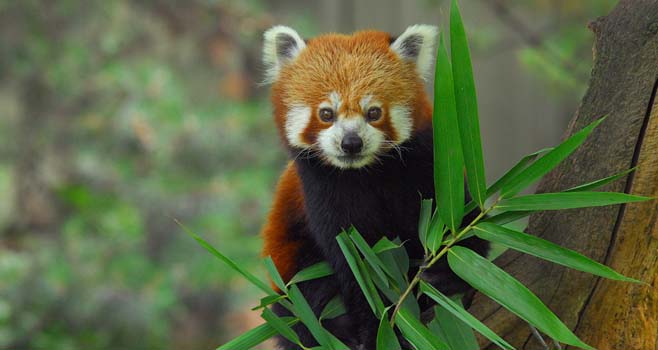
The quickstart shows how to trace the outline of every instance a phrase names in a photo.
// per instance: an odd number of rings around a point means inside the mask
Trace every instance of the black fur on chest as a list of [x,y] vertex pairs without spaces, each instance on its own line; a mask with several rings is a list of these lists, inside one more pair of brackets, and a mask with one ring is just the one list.
[[410,248],[416,253],[422,250],[417,242],[417,227],[421,198],[434,198],[433,173],[432,130],[429,128],[418,133],[411,139],[402,145],[400,152],[393,150],[380,157],[380,161],[366,168],[341,170],[324,164],[317,158],[296,160],[298,173],[302,181],[305,201],[305,207],[309,228],[323,250],[329,249],[323,242],[330,246],[334,245],[332,241],[344,229],[354,226],[372,246],[383,236],[416,242]]
[[[405,247],[411,259],[423,259],[423,250],[418,238],[418,221],[421,199],[434,198],[432,129],[428,128],[418,132],[408,141],[401,145],[401,151],[393,150],[381,157],[381,161],[367,168],[355,170],[341,170],[323,163],[317,158],[296,158],[295,165],[303,186],[305,219],[291,234],[303,244],[296,259],[300,269],[322,260],[327,261],[335,271],[334,275],[301,283],[300,288],[317,315],[332,297],[339,292],[349,312],[334,324],[324,326],[348,344],[362,344],[367,349],[374,349],[378,322],[370,310],[335,239],[342,230],[354,226],[371,245],[385,236],[391,239],[399,237],[406,242]],[[469,287],[450,270],[444,258],[425,272],[430,278],[429,282],[447,295],[466,291]],[[484,255],[488,249],[488,243],[477,238],[470,238],[460,243],[471,248]],[[297,325],[295,329],[308,346],[316,343],[303,325]],[[299,349],[293,344],[281,338],[280,343],[285,349]],[[274,310],[281,316],[289,314],[276,304]],[[421,308],[428,309],[431,305],[428,299]],[[470,213],[464,220],[471,220],[476,213]]]

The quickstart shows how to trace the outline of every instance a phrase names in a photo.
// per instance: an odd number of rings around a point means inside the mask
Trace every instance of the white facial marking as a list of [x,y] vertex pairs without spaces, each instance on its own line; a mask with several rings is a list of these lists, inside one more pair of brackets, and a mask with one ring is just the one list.
[[370,104],[373,98],[373,96],[371,95],[366,95],[362,97],[360,101],[360,106],[363,112],[366,112],[371,105]]
[[339,110],[342,104],[342,100],[341,99],[340,94],[335,91],[332,91],[329,95],[329,99],[331,106],[334,110],[336,112]]
[[[339,116],[338,120],[329,128],[321,131],[318,135],[318,143],[326,160],[336,167],[345,169],[350,168],[358,168],[363,167],[371,163],[376,157],[385,138],[384,133],[367,123],[362,115],[347,116]],[[342,150],[341,145],[342,139],[349,133],[355,133],[363,140],[363,148],[359,154],[351,158]]]
[[410,115],[411,111],[409,107],[403,106],[395,105],[391,107],[389,112],[393,128],[394,128],[397,134],[397,138],[396,143],[399,144],[407,140],[411,135],[413,127],[413,122]]
[[286,135],[288,140],[291,145],[296,147],[305,148],[310,146],[302,140],[301,136],[308,125],[311,117],[311,109],[309,106],[301,105],[292,105],[289,109],[286,116],[285,127]]
[[403,59],[416,62],[416,69],[421,78],[426,79],[428,78],[433,59],[435,45],[438,31],[437,27],[429,25],[414,25],[409,27],[391,44],[390,48],[395,52]]

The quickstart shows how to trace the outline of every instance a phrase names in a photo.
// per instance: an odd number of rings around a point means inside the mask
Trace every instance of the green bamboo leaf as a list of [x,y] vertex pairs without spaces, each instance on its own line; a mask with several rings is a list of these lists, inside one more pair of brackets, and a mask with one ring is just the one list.
[[440,306],[435,306],[434,311],[435,315],[433,320],[428,325],[428,327],[439,339],[447,344],[451,350],[479,350],[480,348],[472,329],[458,318]]
[[335,297],[331,299],[323,309],[319,318],[321,321],[335,318],[342,315],[346,313],[346,309],[344,304],[340,295],[336,295]]
[[[405,289],[408,284],[408,270],[410,261],[405,248],[400,243],[399,238],[396,238],[394,241],[390,242],[395,248],[386,249],[377,253],[377,255],[386,267],[386,270],[393,273],[392,287],[401,290]],[[389,240],[383,237],[378,244],[379,244],[384,240]]]
[[395,249],[400,247],[402,246],[391,241],[386,237],[382,237],[372,248],[373,251],[378,254],[388,250]]
[[199,236],[194,233],[176,219],[173,220],[189,235],[193,238],[203,247],[212,254],[219,259],[225,264],[240,274],[246,279],[254,285],[269,295],[276,294],[272,288],[252,274],[218,251],[207,242]]
[[489,241],[498,243],[521,252],[528,254],[568,267],[610,279],[624,281],[641,283],[640,281],[621,275],[612,269],[588,258],[572,250],[567,249],[543,239],[517,231],[493,224],[484,222],[474,226],[474,232],[476,236]]
[[377,334],[376,345],[376,350],[401,350],[401,347],[399,343],[396,335],[388,320],[387,312],[391,307],[387,307],[382,315],[381,314],[380,322]]
[[434,300],[444,309],[449,312],[464,323],[477,331],[502,349],[513,349],[515,348],[504,340],[484,324],[465,310],[462,306],[443,294],[428,283],[421,281],[420,284],[420,290]]
[[386,299],[392,303],[397,302],[400,296],[401,292],[399,287],[394,283],[385,284],[377,275],[370,266],[366,266],[368,273],[372,276],[372,280],[375,286],[379,293],[384,295]]
[[434,138],[434,178],[437,208],[443,222],[455,232],[459,228],[463,216],[464,204],[464,162],[460,138],[451,65],[442,36],[441,38],[437,56],[434,86],[434,112],[433,116]]
[[[265,323],[246,332],[223,345],[217,348],[216,350],[249,350],[276,335],[277,331],[269,324]],[[300,321],[298,319],[291,317],[283,317],[281,318],[288,326],[292,326]]]
[[293,276],[287,285],[295,284],[301,282],[320,278],[332,275],[334,273],[331,267],[328,263],[323,261],[310,266],[300,271]]
[[416,350],[450,350],[446,344],[442,342],[409,311],[409,310],[402,308],[398,313],[395,319],[395,323],[398,327],[405,338],[414,346]]
[[478,290],[554,339],[567,344],[590,350],[595,349],[584,343],[549,309],[543,304],[541,300],[516,279],[483,257],[468,248],[457,246],[453,246],[448,253],[448,262],[451,269],[461,278]]
[[456,0],[453,0],[450,13],[450,35],[452,70],[454,81],[454,90],[458,123],[469,192],[476,203],[483,207],[486,199],[486,181],[480,132],[476,92],[468,43],[462,20]]
[[284,295],[280,295],[277,294],[273,295],[269,295],[265,297],[260,299],[260,301],[259,305],[251,309],[253,311],[266,307],[277,302],[286,298],[286,296]]
[[402,246],[401,248],[390,251],[394,258],[399,271],[402,276],[408,276],[410,264],[410,259],[406,249]]
[[588,183],[571,188],[564,191],[564,192],[568,192],[589,191],[595,189],[624,177],[635,170],[636,170],[636,166],[632,168],[624,171],[618,174],[614,175],[598,180]]
[[276,286],[282,291],[287,292],[287,288],[274,263],[271,257],[269,256],[262,260],[263,261],[268,272],[270,276],[270,277]]
[[368,274],[366,267],[363,261],[362,261],[356,248],[348,236],[344,231],[336,237],[336,238],[341,249],[353,274],[373,312],[377,315],[381,314],[384,308],[384,305],[376,289],[372,280]]
[[[590,191],[615,181],[627,175],[637,168],[632,168],[618,174],[568,189],[562,192],[573,192]],[[483,221],[493,223],[493,224],[504,225],[508,223],[513,222],[528,216],[536,212],[537,211],[505,211],[505,212],[485,218]]]
[[511,197],[527,187],[542,177],[560,163],[581,145],[590,134],[605,118],[601,118],[575,134],[558,146],[530,165],[501,189],[501,197]]
[[552,210],[568,209],[612,205],[651,200],[652,198],[648,197],[612,192],[562,192],[558,193],[542,193],[516,197],[500,201],[495,208],[507,211]]
[[399,258],[403,258],[403,256],[395,253],[399,250],[404,250],[403,246],[396,249],[387,250],[377,254],[380,259],[385,266],[387,270],[393,272],[392,289],[396,288],[399,290],[405,289],[408,284],[407,280],[407,276],[405,272],[402,272],[402,268],[404,265],[408,265],[409,261],[398,261]]
[[[487,189],[486,196],[487,200],[489,198],[497,192],[504,186],[506,185],[517,176],[531,163],[540,155],[547,152],[552,150],[554,148],[545,148],[525,156],[514,166],[502,176],[497,180]],[[472,200],[465,206],[464,213],[469,213],[476,209],[478,205]]]
[[534,161],[538,156],[544,153],[549,152],[553,150],[553,148],[545,148],[525,156],[514,166],[490,186],[487,191],[487,198],[499,191],[502,187],[506,186]]
[[432,213],[433,199],[423,199],[421,202],[421,206],[420,211],[418,228],[420,241],[424,248],[426,245],[428,232],[430,225],[430,221],[432,218]]
[[430,230],[428,234],[427,248],[434,254],[438,251],[441,246],[446,231],[446,227],[441,224],[434,224],[434,223],[430,225]]
[[302,346],[299,338],[297,335],[287,323],[287,322],[280,318],[275,314],[269,308],[265,308],[261,314],[261,317],[281,335],[292,342],[296,344]]
[[296,285],[290,286],[288,295],[294,306],[293,310],[291,310],[301,321],[308,329],[319,344],[327,349],[335,349],[328,333],[321,325],[310,306],[301,292]]
[[376,254],[356,229],[352,227],[348,234],[358,249],[365,258],[367,263],[369,264],[375,273],[381,280],[385,284],[387,288],[390,286],[387,276],[393,276],[393,273],[389,271],[385,271],[386,266]]
[[481,221],[500,225],[504,225],[521,219],[526,217],[536,212],[537,211],[508,211],[486,218]]

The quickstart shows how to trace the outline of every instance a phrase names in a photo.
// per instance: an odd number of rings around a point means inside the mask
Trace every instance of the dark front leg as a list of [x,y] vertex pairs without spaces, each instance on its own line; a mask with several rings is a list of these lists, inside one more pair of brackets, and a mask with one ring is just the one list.
[[350,343],[357,344],[362,346],[353,349],[375,350],[376,344],[376,336],[379,323],[378,319],[374,314],[345,259],[341,256],[342,261],[335,265],[334,268],[340,282],[340,290],[350,319],[353,327],[348,330],[344,330],[349,336]]
[[[301,292],[311,307],[316,317],[319,317],[323,309],[332,298],[340,293],[339,284],[333,275],[322,278],[304,282],[297,284]],[[329,320],[322,320],[322,326],[339,339],[351,347],[356,345],[350,332],[354,329],[353,323],[348,314]],[[314,347],[319,345],[308,329],[301,322],[292,327],[304,345],[309,348]],[[277,342],[280,349],[285,350],[298,350],[302,348],[280,336],[277,336]],[[272,309],[279,317],[294,315],[280,304],[274,304]],[[351,340],[353,344],[350,345]]]

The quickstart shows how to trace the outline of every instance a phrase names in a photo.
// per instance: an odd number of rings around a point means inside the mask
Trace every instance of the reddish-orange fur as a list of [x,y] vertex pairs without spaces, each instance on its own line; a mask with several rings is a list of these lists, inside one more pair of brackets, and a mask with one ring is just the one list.
[[[303,201],[303,195],[300,181],[293,162],[289,162],[279,180],[275,194],[273,204],[262,233],[264,244],[262,254],[264,256],[271,256],[280,274],[287,283],[297,271],[295,264],[295,259],[299,245],[298,241],[292,240],[287,236],[290,227],[295,221],[304,220]],[[272,286],[277,290],[276,286]]]
[[[361,31],[351,35],[329,34],[309,40],[306,47],[294,61],[282,68],[277,79],[272,85],[272,101],[274,108],[275,121],[283,140],[286,140],[284,127],[286,118],[287,106],[300,103],[317,108],[320,103],[327,100],[327,96],[334,90],[340,95],[343,103],[337,114],[358,115],[362,114],[359,102],[364,95],[369,94],[385,104],[384,108],[385,114],[380,120],[372,124],[384,132],[389,140],[397,140],[397,135],[386,113],[389,106],[394,104],[412,107],[411,114],[414,118],[414,129],[419,129],[431,122],[431,109],[424,90],[424,83],[417,73],[414,62],[400,59],[390,48],[390,35],[384,32],[374,31]],[[331,126],[331,123],[325,123],[314,116],[301,137],[308,144],[315,142],[318,132]]]
[[[320,103],[327,100],[327,96],[334,90],[340,95],[343,102],[337,114],[362,115],[360,100],[367,93],[383,103],[384,117],[371,124],[384,132],[388,140],[397,140],[398,136],[387,114],[390,105],[410,106],[414,130],[425,128],[431,123],[431,108],[424,90],[424,83],[418,75],[414,63],[399,58],[390,48],[390,35],[384,32],[372,31],[361,31],[352,35],[328,34],[309,40],[306,47],[294,61],[282,68],[272,88],[272,99],[275,121],[282,140],[286,140],[284,125],[288,108],[291,104],[302,103],[316,109]],[[299,220],[304,220],[304,199],[300,180],[293,162],[289,162],[278,184],[272,208],[262,233],[264,241],[263,256],[271,256],[284,281],[288,281],[297,271],[295,259],[300,243],[289,237],[289,227]],[[302,135],[302,140],[309,145],[314,143],[320,131],[331,126],[314,115]]]

